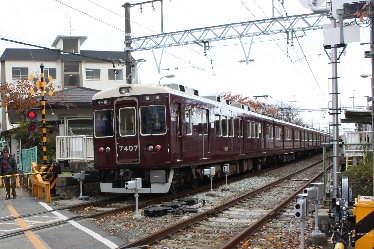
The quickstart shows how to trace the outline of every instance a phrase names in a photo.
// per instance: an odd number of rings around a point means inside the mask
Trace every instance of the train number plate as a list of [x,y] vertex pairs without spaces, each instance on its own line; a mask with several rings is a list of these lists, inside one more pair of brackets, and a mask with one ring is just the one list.
[[138,147],[138,145],[130,145],[128,146],[117,146],[119,147],[119,151],[131,152],[132,151],[137,151]]

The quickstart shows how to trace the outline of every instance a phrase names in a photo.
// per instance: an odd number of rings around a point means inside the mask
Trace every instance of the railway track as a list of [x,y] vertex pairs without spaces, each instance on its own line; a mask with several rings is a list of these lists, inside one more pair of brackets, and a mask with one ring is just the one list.
[[[121,227],[126,229],[125,233],[131,238],[123,238],[125,244],[119,248],[127,248],[139,245],[150,244],[155,243],[153,248],[158,248],[157,243],[161,241],[165,244],[172,242],[163,242],[165,238],[172,236],[176,239],[177,234],[175,231],[181,230],[205,220],[209,220],[210,217],[216,217],[217,221],[221,219],[227,219],[221,225],[226,226],[229,220],[235,216],[239,219],[241,212],[239,207],[235,208],[233,203],[239,203],[244,201],[250,196],[258,195],[263,191],[281,183],[280,174],[286,174],[290,177],[289,169],[295,170],[298,167],[303,168],[301,161],[290,165],[272,169],[268,171],[262,171],[261,174],[252,174],[252,176],[245,175],[240,177],[230,178],[230,185],[226,186],[224,181],[216,182],[213,184],[214,192],[209,191],[210,184],[191,190],[187,190],[182,192],[177,195],[161,196],[154,198],[144,196],[142,201],[139,206],[141,209],[151,205],[168,202],[172,202],[187,196],[191,197],[196,196],[200,203],[195,207],[190,208],[200,210],[199,213],[184,213],[180,215],[167,215],[167,217],[150,218],[143,215],[141,219],[133,219],[134,209],[135,205],[133,200],[124,200],[123,196],[101,200],[83,202],[82,204],[73,206],[60,207],[56,206],[51,210],[35,214],[30,214],[20,217],[30,217],[55,211],[70,210],[77,214],[66,219],[53,222],[39,226],[35,226],[29,229],[31,231],[52,228],[73,220],[92,219],[100,226],[116,235],[122,237],[113,229],[108,229],[107,225],[114,222],[110,220],[115,218],[118,223],[122,223]],[[161,224],[160,228],[141,234],[143,228],[147,230],[147,226],[142,223],[150,223]],[[0,239],[17,235],[22,231],[15,231],[13,232],[0,235]],[[233,234],[239,233],[240,227],[238,228],[233,228]],[[268,218],[272,216],[276,213],[276,209],[267,215]],[[236,211],[226,211],[231,205]],[[230,237],[224,235],[224,241],[230,241]],[[295,181],[296,177],[292,183],[304,183],[304,181]],[[168,224],[176,224],[176,227],[172,226],[165,228]],[[316,162],[319,161],[320,156],[313,158]],[[285,194],[289,197],[290,193],[286,190]],[[242,221],[241,224],[247,227],[249,223],[245,224]],[[260,209],[265,210],[264,206],[256,211],[258,213]],[[264,184],[271,181],[273,185]],[[233,215],[228,217],[224,218],[224,215]]]
[[[206,211],[179,222],[148,236],[126,245],[121,248],[128,248],[145,245],[151,245],[151,248],[233,248],[238,245],[255,231],[266,221],[275,215],[286,205],[292,201],[299,192],[320,177],[321,173],[316,174],[316,168],[319,163],[314,163],[306,169],[302,169],[255,190],[241,195],[232,199],[229,197],[221,204],[217,205]],[[292,177],[297,177],[296,180]]]

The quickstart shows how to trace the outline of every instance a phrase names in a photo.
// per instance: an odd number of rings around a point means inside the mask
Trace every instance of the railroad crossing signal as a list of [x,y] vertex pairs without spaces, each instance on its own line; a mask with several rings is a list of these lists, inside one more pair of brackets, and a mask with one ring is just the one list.
[[30,109],[27,114],[27,118],[29,122],[28,127],[29,132],[33,132],[33,133],[37,131],[38,127],[38,123],[37,116],[38,118],[37,110],[35,109]]
[[[53,91],[46,86],[46,82],[44,81],[41,82],[38,78],[35,82],[35,87],[29,91],[31,95],[35,95],[37,91],[41,91],[43,89],[45,93],[46,93],[51,96],[53,95]],[[34,75],[30,75],[29,78],[32,81],[34,81],[35,77]],[[48,76],[49,83],[50,82],[54,79],[53,78],[52,76]]]

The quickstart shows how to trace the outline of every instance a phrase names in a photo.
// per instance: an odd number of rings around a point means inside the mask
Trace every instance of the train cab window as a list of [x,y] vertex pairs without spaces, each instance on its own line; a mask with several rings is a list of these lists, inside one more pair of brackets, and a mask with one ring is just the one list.
[[222,136],[221,118],[221,116],[216,114],[215,117],[215,122],[214,120],[215,128],[215,132],[216,136]]
[[191,135],[192,134],[192,130],[191,125],[192,127],[191,116],[191,110],[188,108],[186,108],[185,111],[185,117],[186,129],[186,133],[187,135]]
[[135,123],[136,118],[135,115],[135,108],[121,108],[119,111],[119,127],[120,135],[123,136],[127,136],[134,135],[136,134]]
[[166,134],[166,110],[165,106],[142,106],[144,107],[140,107],[140,126],[141,134],[144,135]]
[[222,116],[221,122],[222,124],[222,136],[227,136],[228,134],[228,121],[227,116]]
[[94,129],[95,137],[104,137],[113,136],[113,111],[111,110],[102,110],[98,111],[95,111],[94,116],[95,124]]
[[234,121],[232,117],[229,118],[229,124],[228,122],[229,126],[228,127],[229,131],[229,135],[230,137],[234,136]]

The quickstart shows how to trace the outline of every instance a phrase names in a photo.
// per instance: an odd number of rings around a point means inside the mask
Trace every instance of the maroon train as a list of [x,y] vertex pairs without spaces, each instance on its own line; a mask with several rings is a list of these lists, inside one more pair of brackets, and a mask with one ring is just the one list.
[[126,190],[124,186],[126,182],[136,178],[142,178],[142,187],[138,193],[160,193],[175,192],[178,188],[187,184],[195,187],[199,181],[203,180],[203,169],[215,167],[215,177],[224,176],[223,165],[228,163],[230,175],[252,170],[256,170],[282,162],[293,160],[302,156],[322,150],[322,143],[328,143],[330,136],[326,133],[299,126],[256,113],[241,105],[232,105],[203,97],[197,96],[195,91],[176,84],[171,84],[167,86],[145,85],[125,85],[112,88],[102,91],[93,96],[94,134],[94,166],[101,174],[101,192],[126,193],[131,193],[131,190]]

